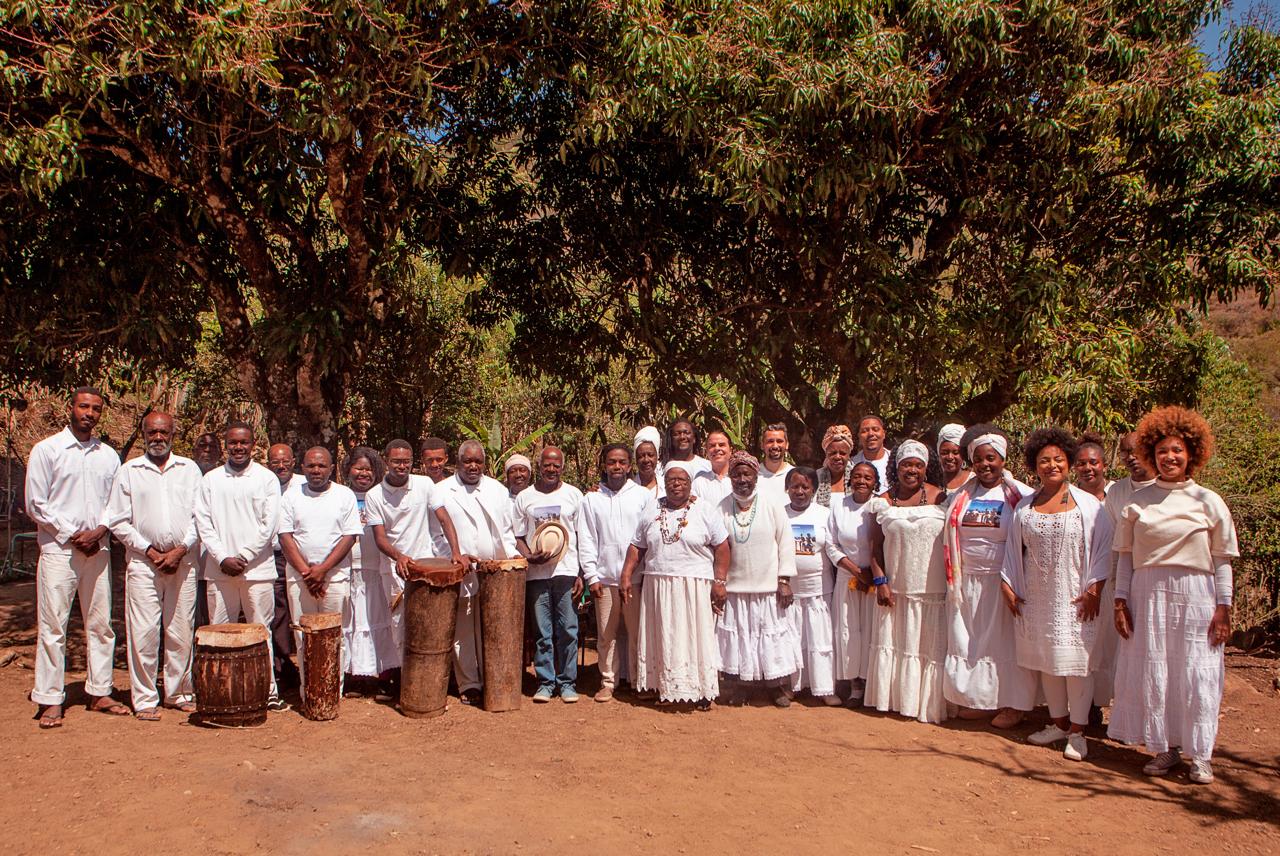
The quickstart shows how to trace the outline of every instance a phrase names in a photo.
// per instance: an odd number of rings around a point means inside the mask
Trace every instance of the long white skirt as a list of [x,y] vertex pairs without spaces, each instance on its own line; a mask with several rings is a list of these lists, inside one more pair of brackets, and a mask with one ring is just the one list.
[[949,628],[948,651],[945,664],[945,697],[950,703],[980,710],[993,710],[1006,707],[1024,711],[1033,710],[1039,682],[1037,673],[1022,667],[1017,663],[1015,621],[1002,596],[1000,574],[968,573],[960,577],[964,603],[957,604],[948,599],[947,613]]
[[1216,736],[1225,669],[1224,646],[1211,646],[1207,634],[1216,606],[1214,575],[1177,569],[1155,568],[1134,571],[1128,603],[1135,624],[1131,639],[1119,641],[1115,677],[1115,695],[1107,736],[1125,744],[1144,744],[1150,753],[1160,753],[1176,746],[1189,757],[1205,760],[1211,758]]
[[834,696],[834,660],[832,632],[832,619],[826,595],[795,597],[786,614],[796,637],[797,656],[800,661],[800,669],[793,675],[793,690],[798,691],[808,688],[813,696]]
[[921,595],[895,594],[895,605],[891,608],[877,606],[867,673],[864,705],[882,711],[893,711],[923,722],[942,722],[954,713],[943,694],[944,666],[947,650],[947,607],[945,594]]
[[375,569],[353,568],[351,573],[350,606],[347,622],[343,628],[345,646],[349,654],[349,671],[353,676],[377,677],[390,669],[399,668],[402,664],[401,636],[398,617],[400,610],[393,614],[389,603],[402,588],[401,579],[393,574],[385,575]]
[[664,702],[685,702],[713,699],[719,695],[715,617],[711,603],[711,580],[688,577],[646,575],[641,590],[640,613],[637,643],[637,689],[656,691]]
[[743,681],[774,680],[788,677],[800,669],[798,640],[785,612],[779,605],[776,592],[754,593],[731,593],[727,595],[723,613],[718,619],[716,628],[722,671]]
[[877,604],[875,590],[863,593],[849,589],[849,582],[853,577],[841,567],[837,572],[831,607],[833,619],[834,677],[835,681],[848,681],[866,678],[870,659],[870,649],[876,617]]
[[1089,663],[1090,673],[1093,678],[1093,704],[1102,707],[1112,705],[1114,678],[1119,637],[1114,625],[1112,606],[1114,599],[1114,581],[1108,580],[1102,589],[1100,615],[1095,619],[1096,633]]

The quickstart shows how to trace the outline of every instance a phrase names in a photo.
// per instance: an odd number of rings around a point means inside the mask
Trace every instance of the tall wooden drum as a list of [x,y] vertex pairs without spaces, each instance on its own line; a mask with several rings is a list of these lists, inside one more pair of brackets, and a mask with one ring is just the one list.
[[512,559],[481,561],[476,566],[479,582],[480,612],[482,632],[483,655],[484,707],[489,712],[519,710],[522,697],[523,653],[527,560],[518,556]]
[[301,714],[309,720],[325,721],[337,718],[341,695],[342,670],[341,665],[342,613],[314,613],[300,616],[298,623],[291,628],[302,634],[303,648],[300,654],[304,663]]
[[267,718],[267,704],[270,692],[272,669],[267,629],[261,624],[223,624],[203,626],[195,631],[195,649],[192,669],[197,709],[191,720],[202,725],[221,727],[248,727],[264,724]]
[[401,678],[400,710],[406,717],[423,718],[440,716],[446,711],[448,683],[450,677],[460,584],[466,572],[465,566],[442,559],[424,559],[411,562],[404,597],[404,651]]

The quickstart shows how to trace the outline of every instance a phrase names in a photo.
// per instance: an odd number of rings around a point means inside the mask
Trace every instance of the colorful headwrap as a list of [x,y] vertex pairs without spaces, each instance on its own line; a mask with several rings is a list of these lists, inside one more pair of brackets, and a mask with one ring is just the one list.
[[929,460],[929,452],[927,447],[921,442],[914,440],[906,440],[897,447],[894,454],[894,461],[895,465],[907,458],[916,458],[927,464]]
[[965,432],[965,426],[957,423],[950,423],[945,425],[939,430],[937,438],[937,449],[940,455],[942,443],[949,442],[958,446]]
[[840,424],[829,426],[825,433],[821,445],[823,452],[827,452],[829,448],[834,442],[843,441],[849,444],[851,450],[856,447],[853,435],[848,425]]
[[972,461],[976,449],[983,445],[991,445],[995,451],[999,454],[1002,459],[1007,458],[1007,448],[1008,442],[1006,438],[998,434],[990,433],[981,435],[968,444],[967,450],[969,459]]
[[759,460],[745,450],[737,450],[731,454],[727,468],[730,473],[736,465],[745,464],[749,466],[758,473],[760,469],[760,465]]
[[510,470],[513,466],[523,466],[532,472],[533,468],[529,458],[521,454],[516,453],[510,456],[505,463],[504,468],[504,474]]
[[657,428],[653,426],[643,426],[635,435],[633,443],[633,452],[642,443],[647,441],[653,444],[656,451],[661,451],[661,435]]

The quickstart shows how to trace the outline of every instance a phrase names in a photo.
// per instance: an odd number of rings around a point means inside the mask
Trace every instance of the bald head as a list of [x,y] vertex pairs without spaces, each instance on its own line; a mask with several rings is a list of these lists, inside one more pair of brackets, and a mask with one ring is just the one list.
[[174,429],[174,421],[169,414],[155,410],[142,420],[142,434],[146,450],[147,457],[154,463],[161,465],[167,461],[171,452]]
[[302,469],[307,481],[308,487],[314,492],[318,493],[327,490],[330,486],[333,469],[332,456],[327,448],[320,446],[313,446],[306,451],[303,458]]
[[267,465],[276,475],[280,482],[282,489],[289,485],[295,472],[296,462],[292,448],[286,444],[278,443],[269,447],[267,457]]
[[561,483],[561,477],[564,464],[564,457],[562,452],[558,447],[548,446],[543,448],[539,456],[537,489],[543,492],[551,492],[557,489]]

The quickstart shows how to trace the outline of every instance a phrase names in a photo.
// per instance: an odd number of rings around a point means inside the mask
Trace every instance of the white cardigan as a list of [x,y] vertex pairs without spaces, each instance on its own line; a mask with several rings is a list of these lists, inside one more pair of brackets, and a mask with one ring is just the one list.
[[[1085,534],[1084,565],[1088,573],[1084,588],[1097,581],[1107,581],[1110,577],[1112,545],[1114,533],[1114,525],[1110,515],[1106,513],[1101,502],[1091,495],[1073,485],[1067,486],[1082,515],[1083,530]],[[1009,530],[1002,573],[1002,578],[1020,598],[1025,594],[1022,528],[1036,494],[1033,493],[1022,500],[1015,509],[1013,523]]]

